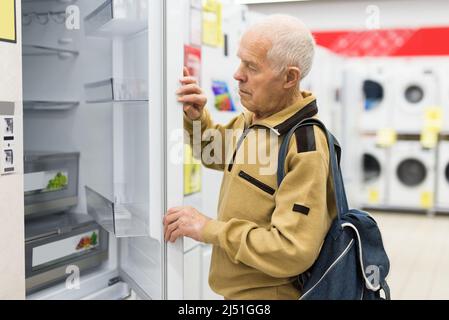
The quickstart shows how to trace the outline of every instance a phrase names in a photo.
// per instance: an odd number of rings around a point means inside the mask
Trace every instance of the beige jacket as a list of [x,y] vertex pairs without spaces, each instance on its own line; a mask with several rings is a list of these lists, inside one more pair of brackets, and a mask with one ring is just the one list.
[[[212,220],[207,223],[202,234],[204,242],[213,244],[213,250],[209,278],[209,284],[214,291],[228,299],[296,299],[301,295],[293,284],[296,275],[303,273],[314,263],[333,219],[336,215],[332,184],[329,178],[329,154],[325,134],[317,127],[300,128],[291,139],[285,165],[287,173],[282,183],[278,189],[276,175],[278,150],[284,134],[303,118],[314,116],[317,111],[314,96],[307,92],[302,92],[303,99],[275,114],[265,119],[252,123],[252,112],[246,111],[224,126],[213,124],[209,112],[205,109],[201,117],[201,131],[208,137],[206,129],[215,129],[224,135],[226,129],[237,129],[240,133],[244,130],[245,137],[236,152],[236,138],[229,144],[219,143],[216,136],[212,142],[203,142],[200,148],[204,159],[205,152],[214,156],[217,163],[203,162],[207,167],[224,171],[219,199],[217,220]],[[272,149],[275,157],[270,170],[263,158],[251,159],[251,155],[261,154]],[[192,136],[193,130],[192,121],[185,116],[184,121],[185,128]],[[226,145],[231,152],[225,153]],[[196,157],[202,156],[196,151]]]

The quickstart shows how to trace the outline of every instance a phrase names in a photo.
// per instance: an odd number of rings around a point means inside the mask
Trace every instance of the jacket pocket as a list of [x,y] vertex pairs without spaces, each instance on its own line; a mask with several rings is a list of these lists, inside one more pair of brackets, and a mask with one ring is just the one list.
[[240,171],[238,175],[242,178],[249,182],[260,189],[271,195],[275,194],[275,190],[269,186],[255,178],[251,176],[245,172],[241,170]]

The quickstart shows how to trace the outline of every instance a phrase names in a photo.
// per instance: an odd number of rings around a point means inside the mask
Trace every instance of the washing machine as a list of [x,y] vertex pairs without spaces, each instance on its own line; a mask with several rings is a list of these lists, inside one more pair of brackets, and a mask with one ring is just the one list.
[[436,195],[437,193],[436,202],[436,207],[444,210],[449,212],[449,138],[445,138],[445,139],[439,142],[438,150],[437,171],[437,186]]
[[388,202],[389,206],[407,209],[430,209],[434,206],[435,182],[436,149],[427,149],[422,147],[419,141],[407,141],[399,140],[390,149],[390,155],[388,179],[389,193]]
[[412,68],[408,65],[397,69],[396,81],[392,84],[395,88],[395,101],[393,111],[393,127],[397,133],[408,134],[413,134],[420,133],[423,129],[426,118],[428,118],[430,109],[440,105],[439,87],[438,74],[431,68],[420,67]]
[[442,117],[443,121],[442,122],[442,126],[441,133],[448,135],[449,135],[449,65],[448,67],[440,69],[439,77],[441,81],[440,86],[440,95],[441,99]]
[[389,71],[387,72],[385,68],[379,66],[371,69],[361,77],[361,85],[363,104],[363,111],[361,115],[361,130],[364,132],[376,132],[381,129],[389,127],[391,118],[391,109],[393,108],[394,100],[394,93],[390,85],[394,76]]
[[361,154],[361,192],[361,205],[364,207],[383,207],[386,203],[388,193],[387,190],[387,174],[388,154],[389,150],[387,148],[383,148],[376,145],[376,136],[365,136],[361,138],[362,151]]

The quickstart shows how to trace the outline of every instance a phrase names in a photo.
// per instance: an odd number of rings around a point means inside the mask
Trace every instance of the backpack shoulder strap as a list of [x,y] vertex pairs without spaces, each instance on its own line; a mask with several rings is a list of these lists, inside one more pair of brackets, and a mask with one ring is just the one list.
[[335,137],[330,133],[322,122],[317,119],[311,118],[307,118],[295,125],[285,136],[279,150],[278,159],[277,180],[278,186],[280,186],[285,175],[285,161],[288,151],[289,142],[292,136],[298,128],[309,126],[318,126],[325,134],[329,148],[330,172],[334,186],[335,197],[337,206],[338,219],[342,214],[348,212],[348,205],[345,191],[340,167],[341,149],[340,145]]

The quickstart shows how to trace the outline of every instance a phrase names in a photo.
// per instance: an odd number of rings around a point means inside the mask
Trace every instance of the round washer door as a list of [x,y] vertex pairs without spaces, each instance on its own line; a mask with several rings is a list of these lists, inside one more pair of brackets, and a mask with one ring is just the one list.
[[445,168],[445,178],[447,183],[449,183],[449,164],[448,162]]
[[427,174],[427,170],[424,164],[420,160],[412,158],[408,158],[400,162],[397,168],[397,177],[401,183],[408,187],[414,187],[419,185],[425,181]]
[[364,153],[366,154],[363,154],[363,180],[365,183],[369,182],[373,182],[375,181],[380,177],[382,169],[381,170],[381,165],[379,161],[374,155],[368,153]]
[[418,80],[415,80],[415,77],[410,77],[411,80],[406,80],[401,86],[399,90],[400,98],[400,104],[399,102],[400,111],[406,114],[414,115],[418,115],[422,113],[424,108],[434,103],[436,92],[437,83],[428,75],[422,73],[422,79]]
[[384,97],[384,89],[382,85],[378,82],[373,80],[368,79],[363,82],[363,90],[365,101],[364,105],[365,111],[369,111],[375,109],[379,106],[382,101]]
[[407,86],[404,92],[404,97],[407,102],[411,104],[417,104],[421,102],[424,98],[425,93],[423,88],[419,85],[417,84],[413,84]]

